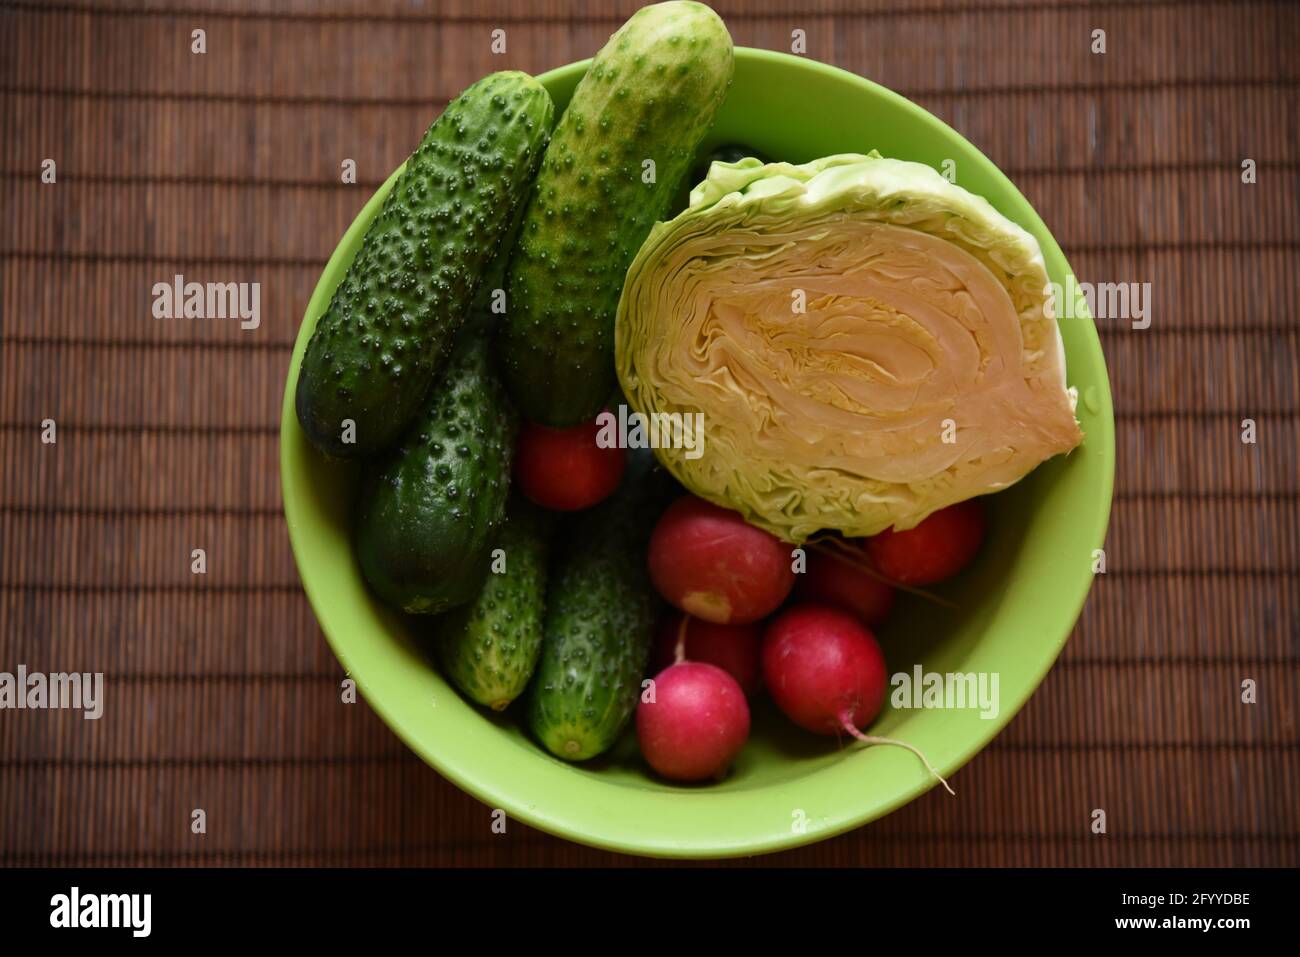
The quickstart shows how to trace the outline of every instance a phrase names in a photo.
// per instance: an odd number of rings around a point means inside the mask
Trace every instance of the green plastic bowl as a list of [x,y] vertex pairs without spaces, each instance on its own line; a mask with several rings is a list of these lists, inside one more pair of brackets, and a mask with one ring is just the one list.
[[[510,716],[490,714],[464,701],[429,662],[417,621],[386,608],[367,591],[350,545],[350,515],[356,468],[327,462],[311,450],[296,421],[294,399],[299,367],[309,336],[394,180],[390,177],[365,206],[336,248],[311,298],[298,336],[285,389],[281,433],[283,495],[290,537],[306,593],[339,660],[374,710],[423,760],[484,803],[532,826],[588,845],[651,856],[709,858],[770,852],[828,838],[883,816],[936,784],[915,756],[900,748],[853,746],[803,733],[784,720],[764,698],[755,704],[752,736],[725,782],[696,787],[671,786],[655,778],[639,758],[633,730],[609,754],[585,765],[567,765],[533,743]],[[880,635],[891,672],[988,672],[1000,675],[1000,713],[990,720],[973,710],[886,710],[870,730],[918,745],[946,777],[972,758],[1019,710],[1044,677],[1070,634],[1092,582],[1093,550],[1102,546],[1109,516],[1114,464],[1113,418],[1106,368],[1093,322],[1086,317],[1061,321],[1070,382],[1080,393],[1078,415],[1087,438],[1081,448],[1044,465],[1012,489],[990,499],[991,534],[977,565],[942,590],[959,611],[907,597]],[[831,153],[871,150],[941,168],[944,160],[955,160],[959,182],[1037,236],[1052,280],[1064,284],[1070,266],[1031,205],[990,161],[948,126],[904,98],[855,75],[797,56],[738,48],[734,85],[707,146],[743,142],[770,156],[801,163]],[[562,109],[588,65],[584,60],[539,77]],[[957,799],[975,799],[956,778]]]

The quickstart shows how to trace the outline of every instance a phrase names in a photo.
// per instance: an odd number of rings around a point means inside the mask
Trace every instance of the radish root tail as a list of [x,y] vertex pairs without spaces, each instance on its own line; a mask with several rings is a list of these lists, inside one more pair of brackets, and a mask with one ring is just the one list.
[[674,652],[674,664],[679,664],[686,660],[686,655],[685,650],[686,644],[687,630],[690,619],[689,615],[683,614],[681,623],[679,627]]
[[827,537],[819,539],[812,539],[805,543],[812,550],[841,562],[858,570],[872,578],[896,589],[916,596],[931,603],[952,609],[959,607],[956,603],[929,591],[892,580],[876,570],[866,558],[862,549],[851,545],[840,538]]
[[923,763],[932,776],[939,781],[950,794],[955,796],[955,792],[948,783],[931,764],[922,751],[909,743],[899,740],[865,734],[852,723],[848,718],[844,717],[841,721],[844,728],[851,736],[863,743],[874,745],[891,745],[904,748],[915,754]]

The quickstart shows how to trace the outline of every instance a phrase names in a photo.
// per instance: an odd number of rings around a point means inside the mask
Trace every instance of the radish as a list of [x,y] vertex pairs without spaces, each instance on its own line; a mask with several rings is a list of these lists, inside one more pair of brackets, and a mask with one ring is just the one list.
[[790,548],[768,532],[747,524],[738,514],[689,495],[677,500],[660,518],[650,541],[648,561],[651,577],[659,593],[675,607],[705,621],[721,624],[745,624],[755,622],[774,611],[787,597],[795,581]]
[[576,511],[596,504],[612,494],[619,484],[625,468],[625,451],[616,447],[602,448],[596,442],[600,426],[594,421],[559,429],[528,422],[522,423],[516,445],[515,475],[518,486],[524,495],[535,503],[549,509],[561,511]]
[[928,585],[950,578],[968,565],[978,552],[985,534],[986,521],[982,504],[972,499],[945,508],[931,514],[912,529],[901,531],[887,530],[867,540],[867,549],[872,563],[887,579],[906,585]]
[[872,633],[853,616],[830,606],[803,603],[783,611],[769,624],[761,650],[764,681],[773,700],[792,721],[811,732],[827,735],[845,732],[863,743],[898,745],[914,752],[951,794],[952,789],[917,748],[900,740],[866,735],[859,729],[871,723],[879,714],[885,699],[887,677],[883,654]]
[[686,660],[708,663],[721,668],[733,677],[747,695],[752,696],[758,690],[760,631],[756,625],[721,625],[697,619],[680,612],[671,611],[661,617],[650,659],[651,663],[650,673],[655,674],[675,663]]
[[686,661],[670,666],[654,678],[653,692],[638,704],[636,720],[638,737],[643,755],[652,768],[665,778],[678,781],[696,781],[723,776],[747,740],[750,726],[749,708],[741,686],[722,669],[707,663]]
[[873,576],[867,568],[869,561],[865,551],[858,542],[841,542],[837,541],[837,549],[829,546],[813,546],[808,549],[806,570],[799,578],[794,593],[800,601],[833,605],[856,615],[869,627],[877,627],[886,620],[894,604],[895,589],[880,577]]

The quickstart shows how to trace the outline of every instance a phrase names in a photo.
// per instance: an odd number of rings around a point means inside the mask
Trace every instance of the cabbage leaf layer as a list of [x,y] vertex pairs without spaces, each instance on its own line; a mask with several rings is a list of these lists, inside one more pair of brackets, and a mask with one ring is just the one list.
[[1041,250],[1033,237],[982,199],[949,182],[928,166],[873,155],[838,154],[807,164],[715,163],[680,216],[655,226],[628,271],[616,321],[616,364],[628,403],[641,414],[703,412],[704,454],[688,456],[683,448],[656,448],[659,459],[687,488],[791,542],[802,542],[823,528],[858,537],[913,526],[938,508],[1012,485],[1045,460],[1081,442]]

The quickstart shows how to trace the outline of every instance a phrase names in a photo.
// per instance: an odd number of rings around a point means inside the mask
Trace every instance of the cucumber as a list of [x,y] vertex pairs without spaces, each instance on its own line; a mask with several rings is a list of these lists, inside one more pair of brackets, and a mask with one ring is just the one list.
[[488,569],[491,545],[505,516],[517,418],[496,375],[490,367],[489,337],[480,329],[466,329],[442,377],[397,448],[367,468],[360,492],[355,527],[356,554],[364,576],[381,600],[410,613],[436,614],[470,600],[479,591]]
[[554,108],[546,89],[525,73],[503,72],[487,76],[455,98],[431,127],[397,179],[309,341],[298,376],[296,411],[304,434],[319,451],[340,458],[366,457],[392,446],[410,424],[443,365],[488,266],[498,249],[517,208],[521,209],[549,136]]
[[636,705],[659,605],[647,572],[646,551],[651,529],[676,486],[648,452],[629,454],[628,468],[619,490],[609,500],[578,516],[565,532],[566,550],[554,565],[548,590],[542,654],[529,693],[526,719],[531,732],[552,754],[570,761],[583,761],[601,753],[614,744]]
[[499,533],[494,546],[493,568],[476,598],[438,618],[435,624],[435,639],[438,658],[447,677],[472,701],[501,711],[524,690],[535,668],[542,644],[545,584],[547,571],[549,516],[522,500],[514,498],[509,505],[507,522]]
[[[550,426],[569,426],[592,419],[601,409],[614,388],[613,327],[626,270],[656,220],[663,218],[725,96],[733,75],[733,42],[719,17],[703,4],[676,0],[642,8],[625,23],[596,55],[556,127],[528,203],[508,273],[508,308],[497,339],[506,385],[523,416]],[[646,183],[647,161],[654,162],[654,182]]]

